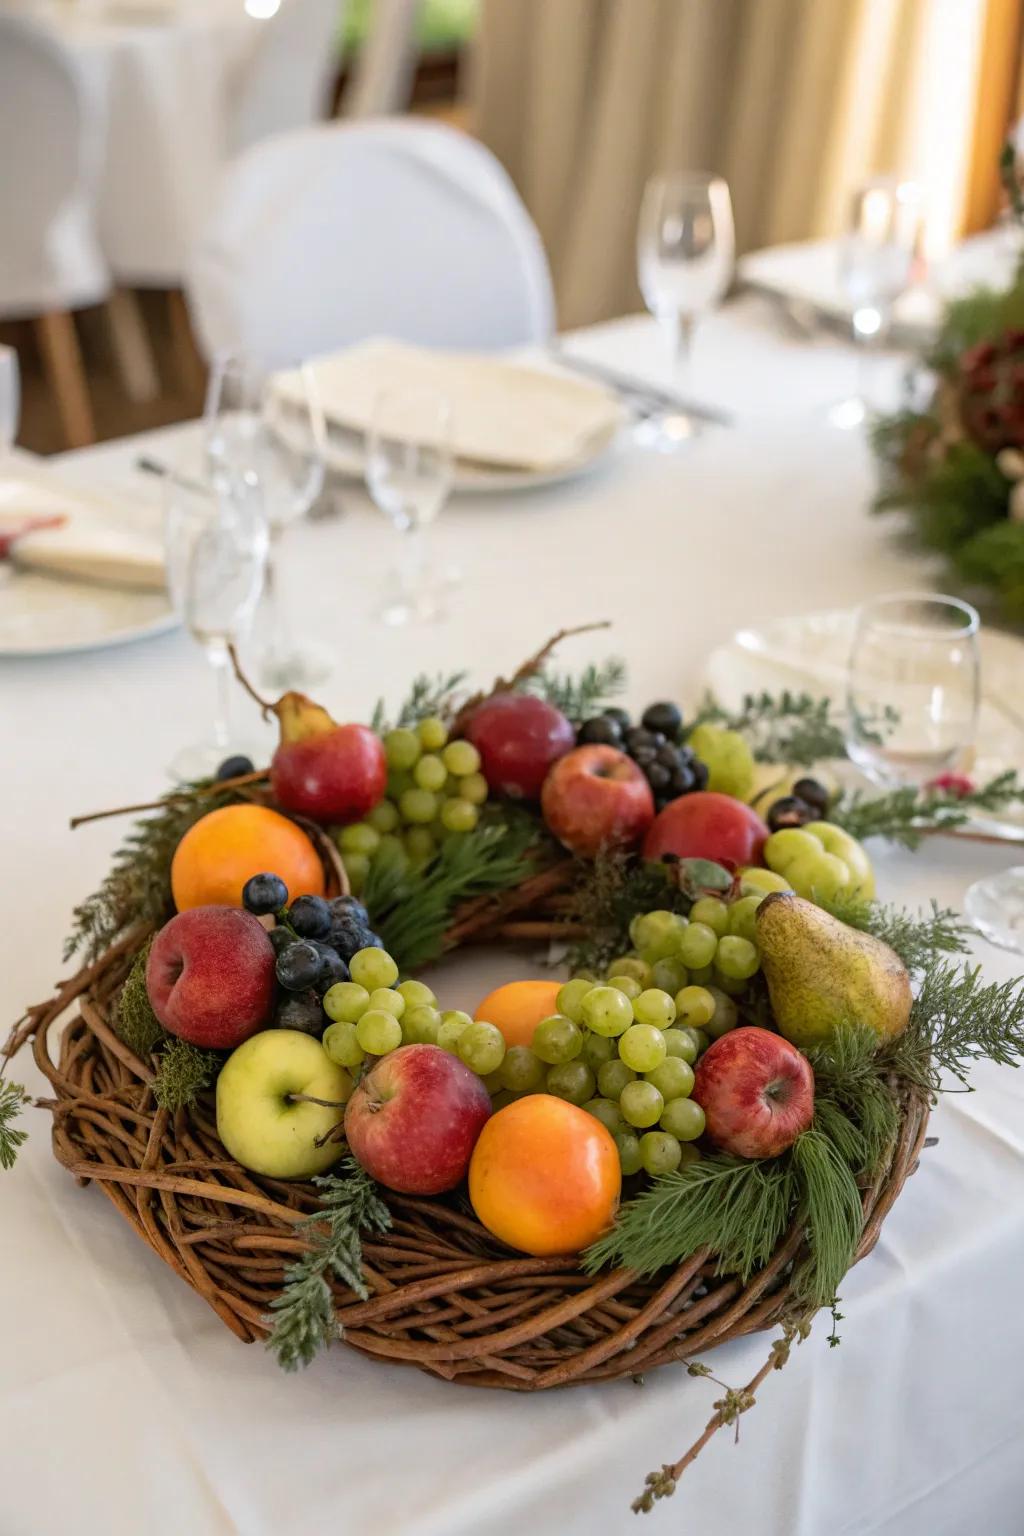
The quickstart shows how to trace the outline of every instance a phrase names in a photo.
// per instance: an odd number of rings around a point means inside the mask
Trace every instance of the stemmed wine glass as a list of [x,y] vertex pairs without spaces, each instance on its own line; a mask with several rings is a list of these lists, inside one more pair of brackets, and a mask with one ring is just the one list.
[[847,744],[849,756],[873,782],[890,788],[908,784],[923,787],[942,774],[966,770],[970,765],[980,700],[979,616],[974,608],[957,598],[929,593],[897,593],[863,604],[856,616],[847,675]]
[[365,455],[365,476],[370,495],[401,535],[402,547],[395,592],[386,596],[379,615],[389,625],[434,621],[444,616],[444,585],[439,581],[430,556],[427,533],[450,494],[453,479],[452,412],[448,397],[427,388],[397,388],[382,390],[374,402]]
[[229,482],[251,477],[259,482],[265,502],[270,540],[261,628],[262,642],[255,663],[260,680],[271,689],[303,688],[323,679],[332,671],[333,659],[327,648],[295,635],[292,623],[293,603],[289,592],[287,562],[282,548],[287,531],[306,515],[322,491],[325,470],[326,424],[312,368],[306,364],[274,377],[255,359],[229,354],[218,358],[211,373],[205,408],[206,452],[213,479],[226,475]]
[[[673,359],[673,383],[681,389],[687,386],[693,334],[697,318],[717,305],[728,288],[733,269],[735,244],[732,206],[728,185],[722,178],[700,171],[654,176],[647,184],[642,201],[637,240],[638,280],[647,308],[669,334]],[[646,420],[638,432],[639,439],[661,451],[672,452],[699,431],[699,423],[680,409]]]
[[830,408],[829,419],[836,427],[849,430],[863,425],[870,406],[867,372],[868,348],[883,343],[890,329],[894,303],[909,286],[922,229],[922,196],[915,183],[886,176],[867,180],[852,195],[847,228],[839,249],[839,281],[852,310],[852,335],[858,358],[858,393]]
[[229,480],[224,473],[206,480],[172,470],[165,479],[164,531],[168,589],[174,605],[191,635],[203,648],[216,679],[216,709],[210,738],[181,750],[171,764],[172,777],[187,781],[209,776],[226,757],[239,753],[254,755],[249,747],[232,736],[229,708],[231,684],[229,645],[239,639],[249,627],[262,590],[268,550],[269,535],[262,488],[252,475]]

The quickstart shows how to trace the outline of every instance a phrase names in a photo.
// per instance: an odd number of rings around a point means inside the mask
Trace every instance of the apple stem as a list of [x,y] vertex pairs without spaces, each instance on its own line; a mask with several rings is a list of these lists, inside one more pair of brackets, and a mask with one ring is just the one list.
[[229,641],[227,648],[236,679],[260,708],[264,719],[269,719],[275,712],[275,706],[258,693],[245,674],[240,663],[234,641]]
[[301,1093],[290,1093],[286,1095],[288,1102],[295,1103],[307,1102],[323,1107],[338,1108],[343,1109],[346,1101],[333,1101]]

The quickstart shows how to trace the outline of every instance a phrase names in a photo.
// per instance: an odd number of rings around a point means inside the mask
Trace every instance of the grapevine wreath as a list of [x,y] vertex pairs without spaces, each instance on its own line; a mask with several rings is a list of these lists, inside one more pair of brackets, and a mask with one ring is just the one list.
[[[961,959],[967,935],[952,912],[906,913],[879,904],[862,836],[884,835],[906,844],[1024,798],[1013,774],[976,788],[961,781],[871,798],[839,790],[827,765],[845,751],[828,702],[791,694],[750,698],[731,716],[709,699],[685,722],[673,703],[651,704],[637,722],[610,701],[626,680],[616,660],[567,677],[550,668],[561,633],[488,693],[467,694],[464,675],[416,681],[396,717],[379,705],[371,725],[342,725],[295,693],[275,704],[282,738],[267,772],[234,758],[211,780],[177,789],[143,811],[98,892],[77,908],[66,951],[82,968],[13,1028],[3,1062],[28,1043],[50,1086],[55,1158],[83,1184],[95,1183],[132,1227],[244,1342],[262,1339],[289,1370],[337,1338],[370,1356],[413,1364],[450,1382],[523,1391],[630,1377],[674,1361],[708,1377],[701,1355],[752,1330],[777,1330],[763,1366],[743,1388],[723,1387],[702,1437],[676,1463],[651,1473],[634,1508],[649,1509],[722,1424],[734,1423],[825,1307],[836,1344],[842,1276],[870,1249],[922,1151],[933,1096],[983,1056],[1011,1065],[1024,1053],[1024,990],[987,984]],[[525,947],[527,979],[496,989],[471,1016],[444,1006],[415,972],[445,952],[481,940]],[[0,1163],[9,1168],[26,1133],[16,1122],[27,1095],[0,1077]]]

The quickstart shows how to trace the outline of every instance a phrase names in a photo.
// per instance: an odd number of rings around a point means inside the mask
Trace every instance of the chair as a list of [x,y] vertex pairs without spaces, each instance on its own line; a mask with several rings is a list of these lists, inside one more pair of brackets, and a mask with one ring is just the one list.
[[99,143],[97,136],[98,114],[90,110],[86,87],[60,48],[30,19],[0,12],[0,314],[4,319],[32,318],[48,382],[53,392],[65,438],[71,446],[83,446],[96,440],[92,412],[72,310],[103,301],[111,289],[110,275],[97,243],[93,214]]
[[345,5],[342,0],[283,0],[275,14],[262,25],[258,44],[236,85],[228,125],[228,153],[235,156],[265,137],[329,118],[339,59],[339,48]]
[[221,204],[191,260],[186,292],[200,341],[208,357],[224,349],[252,354],[273,365],[328,352],[377,333],[425,346],[487,350],[544,340],[552,330],[553,306],[550,276],[540,238],[503,168],[477,141],[444,126],[405,120],[319,126],[266,141],[242,156],[228,173]]

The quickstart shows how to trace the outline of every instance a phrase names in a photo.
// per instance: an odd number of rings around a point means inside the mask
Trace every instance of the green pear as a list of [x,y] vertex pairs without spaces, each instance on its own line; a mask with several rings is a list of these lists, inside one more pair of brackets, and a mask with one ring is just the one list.
[[815,904],[790,892],[775,892],[764,898],[756,912],[756,937],[776,1023],[783,1036],[801,1048],[827,1043],[842,1024],[858,1024],[874,1031],[882,1041],[896,1037],[907,1028],[912,1002],[909,973],[894,951],[879,940],[843,924]]

